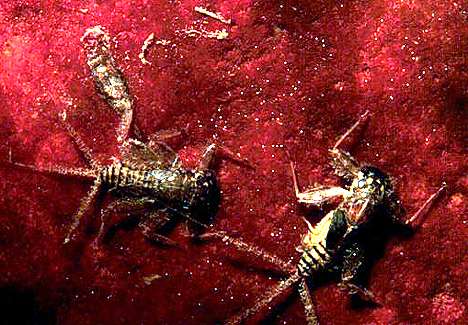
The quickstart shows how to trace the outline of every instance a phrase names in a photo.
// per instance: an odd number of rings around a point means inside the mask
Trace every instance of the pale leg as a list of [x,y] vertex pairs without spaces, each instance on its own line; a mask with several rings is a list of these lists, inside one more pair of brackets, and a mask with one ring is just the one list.
[[295,284],[301,280],[302,278],[298,273],[294,273],[292,276],[285,280],[280,282],[280,283],[271,289],[267,291],[267,293],[260,299],[256,302],[254,306],[229,319],[226,323],[229,324],[239,324],[250,316],[256,313],[263,308],[269,305],[274,299],[280,295],[287,289]]
[[296,268],[290,263],[285,261],[273,254],[269,253],[263,249],[254,245],[246,243],[241,239],[234,238],[229,236],[222,232],[210,232],[200,236],[200,239],[207,239],[215,237],[216,238],[221,239],[224,243],[229,244],[235,247],[239,250],[246,253],[251,254],[277,267],[282,271],[286,273],[290,273],[295,272]]
[[207,147],[200,160],[199,165],[199,169],[213,169],[215,164],[218,157],[228,159],[238,164],[246,167],[252,169],[256,168],[246,159],[240,158],[228,149],[222,146],[216,144],[212,144]]
[[302,203],[314,206],[321,207],[325,203],[330,201],[337,197],[342,197],[348,195],[349,193],[347,190],[340,187],[326,186],[322,186],[310,189],[303,192],[300,191],[297,178],[297,175],[294,164],[291,160],[290,164],[293,180],[293,185],[296,197],[299,203]]
[[95,181],[92,187],[88,193],[81,201],[80,206],[78,211],[73,218],[72,222],[68,229],[67,234],[64,240],[64,244],[69,243],[72,237],[75,230],[79,225],[81,219],[86,212],[94,201],[96,197],[99,192],[102,183],[99,177],[94,180]]
[[405,224],[414,228],[416,228],[420,226],[422,222],[421,219],[427,212],[434,202],[440,195],[442,192],[446,187],[446,183],[443,183],[436,193],[432,194],[418,210],[412,217],[405,222]]

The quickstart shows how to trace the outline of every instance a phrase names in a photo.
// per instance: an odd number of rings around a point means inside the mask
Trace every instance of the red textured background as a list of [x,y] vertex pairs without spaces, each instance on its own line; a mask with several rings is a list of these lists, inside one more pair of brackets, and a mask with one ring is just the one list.
[[[188,138],[177,147],[186,165],[193,165],[213,137],[258,165],[255,172],[225,162],[218,171],[224,199],[214,227],[235,233],[285,258],[300,256],[293,250],[306,230],[292,193],[292,183],[283,146],[287,146],[298,166],[301,185],[337,182],[327,164],[327,148],[368,108],[373,116],[352,152],[358,159],[374,164],[393,176],[406,210],[412,214],[445,179],[450,188],[428,215],[425,224],[412,239],[394,238],[388,243],[386,253],[371,270],[370,287],[384,302],[383,308],[352,308],[347,295],[331,283],[313,292],[321,324],[443,324],[466,323],[466,193],[467,179],[463,153],[466,134],[466,94],[467,8],[463,1],[425,0],[331,1],[127,1],[0,1],[0,155],[7,161],[9,146],[15,161],[42,166],[51,165],[84,166],[69,137],[47,117],[63,110],[69,95],[76,109],[67,108],[70,121],[103,162],[116,152],[114,129],[118,119],[95,91],[79,38],[86,28],[100,24],[111,33],[114,57],[127,78],[135,103],[135,122],[146,135],[162,129],[188,127]],[[181,324],[210,323],[224,319],[248,306],[279,278],[268,279],[267,266],[216,243],[198,246],[188,243],[181,225],[170,234],[186,249],[160,248],[145,241],[138,229],[121,230],[104,249],[98,263],[90,246],[97,232],[98,218],[87,217],[87,232],[81,233],[79,250],[62,247],[65,230],[90,184],[79,180],[47,176],[1,166],[0,171],[0,305],[3,323],[36,320],[40,323],[81,324]],[[278,323],[304,323],[302,305],[295,299],[279,314]],[[228,29],[227,40],[187,37],[181,29]],[[157,39],[170,40],[169,46],[153,45],[146,55],[153,65],[143,65],[138,57],[143,42],[152,31]],[[198,4],[234,20],[231,27],[196,13],[193,9]],[[164,277],[146,286],[141,278],[154,273]],[[321,215],[312,214],[310,220],[316,222]]]

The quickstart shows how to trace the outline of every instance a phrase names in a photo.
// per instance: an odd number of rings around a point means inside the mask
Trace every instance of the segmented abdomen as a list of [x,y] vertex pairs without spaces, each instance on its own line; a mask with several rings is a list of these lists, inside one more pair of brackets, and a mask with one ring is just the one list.
[[311,247],[304,248],[303,253],[299,262],[298,269],[301,275],[310,276],[315,272],[326,267],[326,265],[330,260],[330,253],[322,242],[320,242],[315,244]]
[[338,209],[328,213],[322,220],[313,227],[311,227],[306,235],[303,239],[302,246],[303,253],[298,266],[299,272],[304,275],[312,275],[313,272],[326,268],[328,263],[330,262],[340,238],[343,236],[347,226],[343,219],[345,219],[344,213]]
[[114,163],[114,164],[104,167],[101,173],[101,177],[103,182],[115,188],[134,187],[149,188],[154,185],[153,180],[150,176],[150,171],[146,170],[142,170],[132,169],[119,163]]

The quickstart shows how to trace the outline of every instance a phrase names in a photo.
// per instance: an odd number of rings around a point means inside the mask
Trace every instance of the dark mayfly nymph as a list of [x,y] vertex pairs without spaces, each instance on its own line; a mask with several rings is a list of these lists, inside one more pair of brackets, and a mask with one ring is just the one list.
[[420,218],[443,189],[445,185],[429,198],[413,217],[404,222],[400,221],[403,210],[393,188],[389,177],[375,166],[360,166],[350,154],[337,148],[367,115],[367,111],[338,141],[330,151],[333,167],[337,175],[351,183],[344,188],[335,186],[319,186],[303,192],[299,190],[294,165],[291,161],[291,167],[295,192],[298,202],[311,206],[320,206],[341,197],[338,207],[328,213],[314,226],[307,222],[308,231],[302,239],[302,245],[296,249],[303,254],[296,267],[278,257],[250,244],[221,232],[207,233],[204,238],[219,238],[243,251],[254,255],[276,266],[280,270],[290,276],[269,291],[251,307],[228,320],[228,324],[238,324],[272,302],[278,296],[291,286],[297,285],[301,300],[304,305],[308,324],[318,324],[318,322],[308,284],[316,285],[322,277],[333,275],[340,277],[340,286],[372,303],[379,303],[374,295],[362,285],[362,280],[365,276],[372,259],[371,252],[373,244],[368,240],[381,230],[384,214],[391,223],[407,226],[416,226]]
[[[220,200],[220,192],[213,167],[216,155],[221,154],[225,157],[246,165],[246,161],[238,158],[228,150],[214,144],[208,145],[196,169],[188,169],[181,166],[177,155],[164,141],[180,132],[155,134],[147,144],[129,137],[133,116],[133,103],[124,77],[115,63],[110,53],[110,37],[99,25],[86,30],[82,38],[87,56],[87,63],[90,68],[97,89],[109,105],[120,116],[120,123],[116,131],[119,148],[120,158],[115,158],[111,165],[103,165],[92,157],[92,151],[63,117],[60,121],[92,168],[66,168],[62,167],[42,168],[16,163],[13,165],[30,168],[37,171],[62,175],[82,177],[95,180],[92,188],[82,200],[78,211],[75,215],[66,235],[64,243],[69,243],[83,216],[90,207],[100,191],[103,187],[118,198],[101,212],[101,227],[95,243],[100,243],[108,232],[110,227],[123,222],[130,215],[141,215],[138,224],[146,238],[157,243],[174,244],[171,240],[159,233],[162,228],[180,218],[186,218],[187,224],[193,236],[198,236],[206,223],[210,222],[217,212]],[[117,211],[119,220],[108,220],[117,213],[113,213]],[[135,126],[135,134],[140,132]]]

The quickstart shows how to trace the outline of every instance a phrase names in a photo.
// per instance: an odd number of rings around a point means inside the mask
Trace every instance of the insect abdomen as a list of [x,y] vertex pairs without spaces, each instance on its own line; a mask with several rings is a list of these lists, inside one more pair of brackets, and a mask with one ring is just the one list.
[[106,167],[102,171],[101,176],[103,181],[109,185],[116,188],[130,187],[130,186],[146,188],[150,186],[148,172],[144,170],[140,170],[132,169],[121,164],[117,163]]
[[330,260],[330,254],[326,247],[325,247],[321,241],[311,247],[308,247],[303,250],[302,256],[299,262],[298,269],[301,274],[306,275],[312,275],[312,273],[317,271],[320,269],[325,267]]

